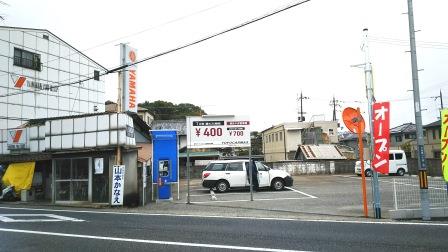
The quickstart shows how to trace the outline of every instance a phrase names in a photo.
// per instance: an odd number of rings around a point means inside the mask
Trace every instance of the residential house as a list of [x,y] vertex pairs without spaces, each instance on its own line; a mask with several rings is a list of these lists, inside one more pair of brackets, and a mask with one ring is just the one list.
[[[339,144],[341,145],[351,147],[349,148],[353,150],[353,158],[355,159],[359,159],[359,144],[358,135],[350,132],[344,132],[346,133],[340,135],[339,138]],[[368,133],[364,133],[362,137],[363,147],[364,145],[364,150],[368,149],[369,147],[368,143],[369,143],[370,134]]]
[[405,151],[407,156],[410,157],[411,155],[411,145],[415,144],[416,134],[416,125],[412,123],[406,123],[401,125],[394,127],[390,129],[390,148],[393,149],[401,149]]
[[317,121],[313,122],[292,122],[279,124],[271,127],[261,132],[263,141],[263,151],[266,162],[272,162],[286,160],[294,160],[299,145],[306,144],[334,144],[338,143],[337,128],[337,122],[331,121]]

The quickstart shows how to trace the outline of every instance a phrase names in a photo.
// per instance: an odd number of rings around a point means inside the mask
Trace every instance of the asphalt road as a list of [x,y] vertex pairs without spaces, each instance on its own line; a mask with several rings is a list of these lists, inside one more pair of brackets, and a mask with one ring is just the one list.
[[136,213],[131,214],[112,210],[105,212],[95,210],[70,208],[61,211],[57,210],[15,209],[1,203],[0,208],[0,251],[229,251],[233,250],[272,251],[285,251],[289,250],[306,251],[448,251],[446,239],[448,232],[448,223],[418,223],[335,221],[241,218],[159,215]]

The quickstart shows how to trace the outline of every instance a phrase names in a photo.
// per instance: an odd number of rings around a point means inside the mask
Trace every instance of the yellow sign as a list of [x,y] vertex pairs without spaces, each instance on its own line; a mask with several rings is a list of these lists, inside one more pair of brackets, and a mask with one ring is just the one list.
[[448,109],[444,109],[441,113],[441,152],[442,170],[443,176],[446,182],[448,182]]
[[25,162],[23,163],[13,163],[9,165],[2,179],[3,184],[7,186],[13,185],[16,193],[19,194],[21,190],[27,190],[31,188],[34,172],[35,166],[35,162]]

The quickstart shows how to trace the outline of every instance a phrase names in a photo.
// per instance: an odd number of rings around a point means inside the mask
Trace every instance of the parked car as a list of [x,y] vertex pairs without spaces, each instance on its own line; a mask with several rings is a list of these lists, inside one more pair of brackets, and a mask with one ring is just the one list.
[[[208,164],[202,173],[202,185],[206,188],[214,189],[218,192],[225,192],[232,188],[243,188],[251,186],[248,178],[249,160],[216,160],[218,161],[213,161]],[[259,187],[269,187],[274,190],[282,190],[286,186],[293,186],[293,179],[290,174],[284,171],[276,169],[272,169],[260,162],[255,161],[255,166],[256,165],[259,184]]]
[[[389,175],[391,174],[395,174],[401,176],[408,172],[408,169],[406,155],[404,151],[402,150],[390,150],[389,153]],[[365,176],[369,177],[372,176],[372,171],[370,163],[370,160],[366,160],[368,161],[364,161]],[[355,173],[359,176],[361,176],[361,162],[357,161],[355,165]]]

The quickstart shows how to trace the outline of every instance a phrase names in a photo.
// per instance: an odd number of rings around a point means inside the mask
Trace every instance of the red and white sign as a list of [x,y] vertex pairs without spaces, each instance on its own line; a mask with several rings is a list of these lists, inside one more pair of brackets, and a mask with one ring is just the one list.
[[[135,64],[126,68],[124,72],[123,78],[122,95],[122,101],[123,111],[129,111],[137,113],[137,85],[136,76],[137,78],[136,70],[137,68]],[[131,64],[136,62],[137,53],[135,49],[128,46],[122,43],[121,50],[121,57],[124,61],[123,64]]]
[[373,103],[373,126],[374,146],[373,167],[378,173],[387,174],[389,173],[389,160],[390,138],[390,106],[389,102],[384,102],[380,103]]
[[250,147],[250,122],[247,117],[225,116],[197,116],[195,117],[187,117],[187,148],[215,148],[238,147]]
[[27,147],[27,129],[10,129],[9,131],[8,129],[7,142],[7,148],[10,150],[26,149]]
[[40,80],[38,81],[37,79],[35,80],[31,78],[23,76],[18,76],[14,81],[14,87],[17,88],[27,90],[31,89],[37,91],[45,91],[58,92],[58,86],[53,84],[45,83]]

